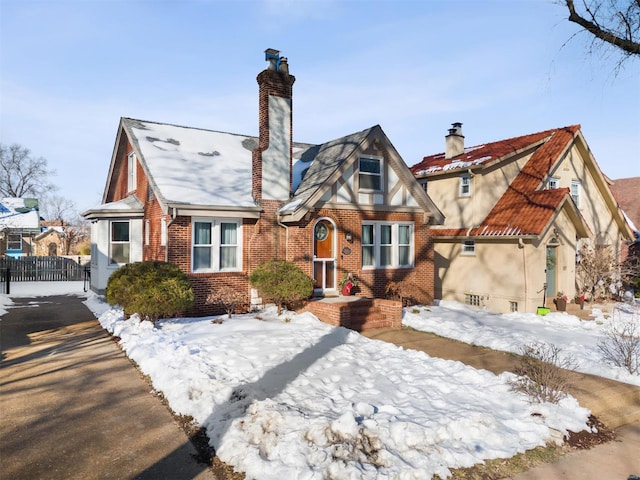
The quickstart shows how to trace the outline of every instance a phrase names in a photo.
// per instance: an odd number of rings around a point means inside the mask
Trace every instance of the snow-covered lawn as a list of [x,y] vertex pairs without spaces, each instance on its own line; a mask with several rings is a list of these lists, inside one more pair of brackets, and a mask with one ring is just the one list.
[[[109,307],[92,294],[83,294],[81,287],[72,293],[87,297],[87,303],[106,330],[121,338],[120,345],[152,380],[155,389],[162,392],[176,413],[191,416],[206,429],[220,459],[257,479],[359,479],[376,478],[431,479],[434,473],[447,478],[450,468],[470,466],[486,459],[508,457],[547,442],[555,431],[585,430],[589,412],[570,397],[557,404],[531,404],[525,396],[511,391],[508,384],[511,374],[495,375],[457,362],[439,359],[360,336],[354,332],[324,324],[308,313],[276,315],[275,308],[214,322],[212,318],[182,318],[159,321],[156,325],[133,318],[124,321],[120,310]],[[525,341],[542,338],[542,330],[560,339],[575,332],[565,329],[578,320],[549,315],[536,329],[513,321],[519,317],[505,316],[503,320],[514,323],[512,334]],[[446,312],[447,323],[456,316],[479,336],[486,314],[459,308],[421,308],[420,314],[405,313],[405,319],[431,321]],[[51,294],[43,284],[14,284],[12,297]],[[9,309],[11,301],[2,295],[2,304]],[[594,330],[584,327],[585,338]]]
[[[473,309],[455,302],[440,302],[438,306],[420,307],[404,309],[403,324],[422,331],[431,332],[444,337],[460,340],[465,343],[488,347],[495,350],[517,353],[521,353],[523,346],[534,341],[556,345],[561,350],[561,354],[571,359],[578,371],[640,386],[640,375],[632,375],[622,368],[609,365],[603,361],[598,344],[606,339],[606,332],[625,322],[635,322],[640,332],[640,306],[621,303],[617,304],[606,313],[597,308],[592,309],[593,320],[582,320],[565,312],[554,312],[544,316],[528,313],[497,314],[482,310]],[[412,313],[418,309],[420,313]]]

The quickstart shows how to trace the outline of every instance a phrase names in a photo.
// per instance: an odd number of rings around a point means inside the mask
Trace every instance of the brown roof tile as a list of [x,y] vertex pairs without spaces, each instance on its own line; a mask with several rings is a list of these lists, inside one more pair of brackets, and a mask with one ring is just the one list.
[[[539,146],[481,224],[473,229],[434,229],[434,234],[438,236],[499,236],[540,235],[564,200],[569,198],[569,188],[540,190],[542,184],[551,168],[558,160],[561,154],[570,144],[580,128],[576,125],[547,131],[485,145],[476,150],[484,149],[485,154],[497,159],[511,152],[516,151],[544,140],[543,144]],[[488,149],[489,145],[496,148]]]
[[640,177],[632,177],[630,178],[618,179],[612,181],[613,183],[610,188],[618,204],[637,229],[640,229]]

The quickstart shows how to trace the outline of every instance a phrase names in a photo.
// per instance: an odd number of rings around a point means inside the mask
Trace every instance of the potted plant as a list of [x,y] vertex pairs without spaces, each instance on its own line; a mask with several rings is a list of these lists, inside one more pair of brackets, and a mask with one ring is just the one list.
[[350,296],[354,294],[354,289],[357,285],[357,279],[352,273],[348,273],[339,283],[341,290],[341,294],[344,296]]
[[567,297],[562,291],[558,292],[556,297],[554,300],[554,304],[556,305],[557,311],[566,311],[566,307],[568,298]]

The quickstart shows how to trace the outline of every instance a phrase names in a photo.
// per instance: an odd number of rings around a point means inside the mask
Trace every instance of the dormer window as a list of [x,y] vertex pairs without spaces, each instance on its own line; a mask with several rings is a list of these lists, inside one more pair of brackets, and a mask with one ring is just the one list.
[[137,185],[136,173],[137,169],[137,161],[136,154],[133,152],[128,155],[127,174],[127,191],[130,192],[135,190]]
[[360,157],[359,162],[359,189],[363,190],[382,191],[382,159],[379,157],[373,157],[370,156],[366,157]]
[[459,196],[470,196],[471,194],[471,176],[468,174],[464,174],[460,176],[459,187]]
[[555,177],[549,177],[548,180],[548,189],[558,189],[559,187],[559,179]]

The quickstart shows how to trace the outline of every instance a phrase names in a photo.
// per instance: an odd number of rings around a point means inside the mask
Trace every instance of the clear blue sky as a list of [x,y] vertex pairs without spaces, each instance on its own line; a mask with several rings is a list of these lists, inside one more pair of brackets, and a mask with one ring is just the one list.
[[0,0],[0,143],[19,143],[45,159],[58,174],[50,179],[59,187],[58,194],[72,200],[81,211],[100,203],[120,116],[247,134],[257,135],[257,75],[265,66],[263,50],[274,47],[289,59],[290,72],[297,77],[294,87],[294,140],[318,144],[379,123],[408,165],[416,164],[423,156],[444,151],[444,136],[452,122],[462,122],[468,146],[578,123],[602,170],[613,179],[640,175],[640,59],[630,59],[615,76],[616,54],[588,54],[589,35],[577,34],[579,27],[567,22],[565,9],[552,0],[491,0],[303,1],[285,0],[241,1],[193,0]]

